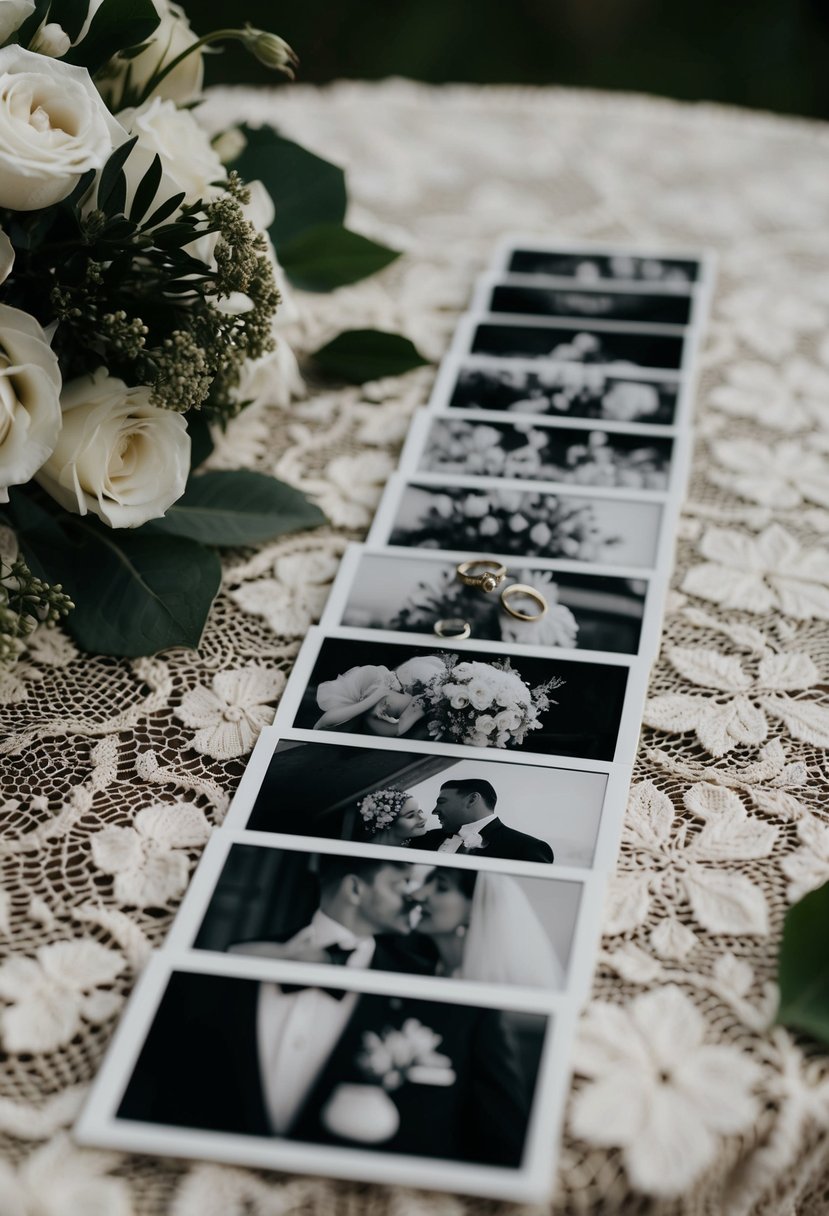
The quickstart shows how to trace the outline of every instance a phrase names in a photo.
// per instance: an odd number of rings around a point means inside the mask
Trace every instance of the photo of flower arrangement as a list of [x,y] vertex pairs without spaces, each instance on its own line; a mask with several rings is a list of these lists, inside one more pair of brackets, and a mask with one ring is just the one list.
[[645,380],[608,373],[607,369],[593,364],[570,363],[533,369],[510,363],[471,359],[461,363],[447,403],[453,409],[493,410],[521,414],[538,414],[553,417],[593,418],[617,422],[631,422],[670,425],[676,421],[678,401],[678,383],[671,379]]
[[578,485],[663,491],[668,489],[672,448],[671,439],[595,429],[587,430],[537,426],[529,419],[512,423],[482,422],[458,418],[437,418],[430,426],[425,446],[418,463],[418,471],[529,479]]
[[656,560],[663,508],[659,502],[537,490],[507,489],[482,478],[479,484],[466,486],[404,483],[396,507],[389,510],[390,522],[382,515],[371,541],[414,547],[480,552],[482,547],[491,552],[506,555],[570,559],[575,561],[652,568]]

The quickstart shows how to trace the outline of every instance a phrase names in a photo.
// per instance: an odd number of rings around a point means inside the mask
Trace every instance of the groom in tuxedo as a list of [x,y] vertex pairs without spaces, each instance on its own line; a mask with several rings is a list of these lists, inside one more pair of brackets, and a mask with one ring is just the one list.
[[509,827],[502,822],[495,813],[497,798],[496,791],[488,781],[480,779],[446,781],[441,787],[433,813],[440,819],[441,827],[412,839],[410,847],[435,851],[480,854],[490,857],[547,863],[554,862],[554,853],[548,843]]
[[[502,1014],[495,1009],[338,988],[334,969],[330,987],[273,981],[186,972],[173,973],[118,1112],[120,1118],[342,1146],[376,1147],[386,1151],[516,1166],[520,1165],[533,1086],[523,1075],[516,1047]],[[383,946],[384,935],[405,937],[410,904],[403,888],[413,867],[346,857],[330,857],[321,888],[327,909],[290,941],[306,961],[324,961],[343,966],[411,970],[410,960],[396,968]],[[444,1065],[416,1071],[388,1090],[399,1114],[399,1127],[375,1145],[332,1120],[329,1106],[345,1086],[382,1084],[365,1061],[387,1035],[431,1036]],[[351,928],[329,915],[335,909]],[[345,931],[335,935],[325,920]],[[264,955],[264,948],[245,952]],[[537,1017],[539,1036],[544,1019]]]

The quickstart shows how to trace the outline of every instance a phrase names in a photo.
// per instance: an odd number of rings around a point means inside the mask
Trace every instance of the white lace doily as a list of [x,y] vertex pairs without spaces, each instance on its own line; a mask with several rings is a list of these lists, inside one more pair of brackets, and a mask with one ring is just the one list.
[[[403,332],[437,360],[498,237],[511,228],[554,238],[714,246],[721,257],[698,394],[696,462],[679,542],[662,656],[655,669],[618,873],[614,881],[593,1000],[585,1013],[553,1212],[614,1216],[820,1216],[829,1186],[829,1062],[770,1021],[775,1007],[774,960],[785,908],[829,875],[829,635],[829,226],[829,131],[818,124],[635,98],[551,90],[432,88],[397,82],[214,95],[207,109],[219,125],[230,113],[271,123],[349,170],[350,226],[407,252],[378,277],[331,295],[302,297],[291,340],[310,351],[344,328],[373,327]],[[3,728],[0,936],[17,954],[0,966],[2,1063],[0,1210],[26,1216],[301,1216],[460,1216],[499,1208],[458,1198],[78,1151],[66,1135],[139,967],[167,929],[204,840],[223,815],[260,725],[269,720],[303,633],[320,609],[346,538],[363,536],[414,409],[425,401],[434,372],[428,368],[399,379],[314,396],[290,410],[247,411],[212,457],[216,466],[255,465],[301,487],[325,509],[333,526],[225,560],[224,586],[198,655],[180,650],[136,663],[80,656],[62,633],[41,631],[15,672],[0,682]]]

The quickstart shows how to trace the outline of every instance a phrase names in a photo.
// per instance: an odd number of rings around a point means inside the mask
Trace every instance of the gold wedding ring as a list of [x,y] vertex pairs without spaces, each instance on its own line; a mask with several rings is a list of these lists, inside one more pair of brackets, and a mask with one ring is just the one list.
[[[505,612],[518,619],[527,622],[531,622],[541,619],[548,610],[548,604],[543,594],[533,587],[523,584],[517,583],[504,588],[501,593],[501,603]],[[512,596],[516,596],[520,599],[529,599],[539,607],[538,613],[528,613],[511,605],[509,601]]]
[[475,559],[462,562],[457,567],[457,576],[465,585],[476,588],[485,593],[493,592],[506,577],[507,571],[505,566],[493,559]]
[[456,640],[465,639],[471,636],[471,627],[468,621],[461,618],[447,618],[436,621],[433,627],[434,633],[442,638]]

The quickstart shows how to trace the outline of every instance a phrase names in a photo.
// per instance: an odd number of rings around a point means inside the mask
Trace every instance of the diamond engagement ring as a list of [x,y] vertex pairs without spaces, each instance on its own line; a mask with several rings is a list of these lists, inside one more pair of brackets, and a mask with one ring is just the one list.
[[493,559],[474,559],[463,562],[457,566],[457,576],[465,585],[477,588],[485,593],[493,592],[503,581],[507,573],[506,567]]

